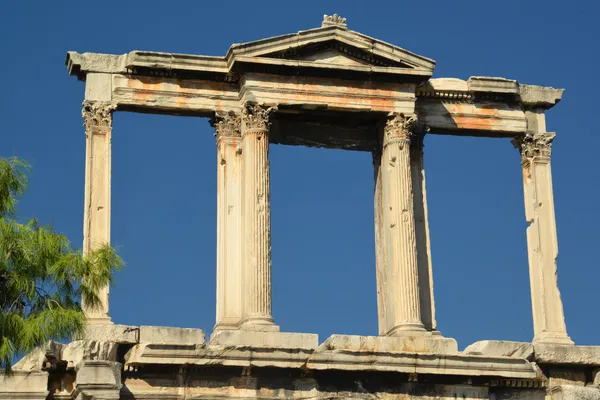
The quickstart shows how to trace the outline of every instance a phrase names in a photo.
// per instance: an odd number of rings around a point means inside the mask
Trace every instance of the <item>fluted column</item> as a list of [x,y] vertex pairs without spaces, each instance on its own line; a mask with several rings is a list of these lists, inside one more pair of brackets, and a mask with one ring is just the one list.
[[378,316],[378,327],[379,335],[385,335],[389,328],[386,302],[385,257],[385,247],[383,235],[383,209],[382,186],[381,149],[372,153],[373,158],[375,186],[374,193],[374,213],[375,235],[376,269],[377,298]]
[[436,331],[435,306],[433,291],[433,279],[429,230],[425,177],[423,154],[423,140],[428,128],[421,124],[415,124],[415,133],[411,141],[410,152],[411,176],[413,187],[413,199],[415,219],[415,226],[419,283],[419,291],[421,318],[426,330],[431,331]]
[[567,334],[564,318],[563,306],[557,282],[557,263],[558,249],[550,162],[552,142],[556,134],[547,132],[528,132],[523,136],[516,139],[512,143],[520,150],[522,161],[526,220],[528,224],[527,231],[528,255],[534,326],[534,342],[561,344],[574,344]]
[[279,330],[279,327],[275,325],[271,314],[271,267],[270,198],[269,145],[269,116],[276,108],[266,108],[256,105],[243,108],[242,121],[243,178],[244,220],[244,248],[243,263],[244,273],[243,290],[244,294],[243,305],[243,329],[252,330]]
[[233,329],[238,329],[242,318],[241,290],[242,274],[241,244],[242,210],[241,147],[240,116],[233,113],[218,113],[212,123],[216,131],[217,153],[217,280],[216,324],[214,331]]
[[[86,147],[84,218],[84,236],[83,251],[84,255],[110,242],[111,170],[111,149],[112,113],[116,107],[112,103],[84,101],[82,115],[85,119]],[[82,307],[86,315],[88,324],[112,324],[109,314],[109,285],[100,290],[98,294],[101,302],[99,307],[91,307],[83,302]]]
[[385,333],[390,336],[401,335],[405,332],[425,332],[421,318],[419,294],[419,283],[412,182],[410,156],[411,130],[416,118],[397,115],[387,121],[384,129],[383,146],[381,160],[383,215],[382,233],[385,246],[385,284],[386,308],[388,329]]

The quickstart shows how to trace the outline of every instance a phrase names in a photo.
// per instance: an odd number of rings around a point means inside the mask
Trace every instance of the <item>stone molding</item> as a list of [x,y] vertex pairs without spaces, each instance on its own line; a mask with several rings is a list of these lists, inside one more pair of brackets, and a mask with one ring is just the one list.
[[216,113],[215,117],[209,121],[211,126],[215,128],[215,133],[217,144],[222,140],[225,140],[233,138],[241,138],[241,117],[233,111],[226,113]]
[[262,133],[268,131],[270,124],[269,118],[273,112],[278,111],[276,106],[266,108],[266,107],[256,104],[250,105],[250,104],[242,108],[242,120],[243,126],[242,135]]
[[409,143],[414,135],[414,125],[416,124],[417,120],[416,116],[407,116],[404,114],[397,114],[388,119],[384,128],[383,147],[384,148],[393,143]]
[[116,104],[103,102],[84,101],[82,107],[82,116],[84,119],[84,124],[86,135],[91,134],[107,134],[112,128],[112,113],[117,108]]
[[529,132],[524,135],[513,140],[512,142],[515,148],[519,149],[523,160],[539,157],[546,158],[550,158],[552,143],[556,135],[555,133],[551,132],[531,133]]

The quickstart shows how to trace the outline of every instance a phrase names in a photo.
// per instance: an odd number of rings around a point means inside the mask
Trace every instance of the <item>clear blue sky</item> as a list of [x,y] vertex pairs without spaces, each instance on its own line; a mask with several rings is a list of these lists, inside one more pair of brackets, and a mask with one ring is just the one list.
[[[80,113],[84,84],[69,76],[63,62],[68,50],[122,54],[134,49],[222,56],[230,45],[320,26],[323,13],[346,16],[350,28],[437,60],[435,77],[504,76],[525,83],[567,88],[562,102],[548,113],[548,130],[558,132],[552,157],[559,242],[559,282],[564,301],[568,332],[577,344],[600,344],[597,304],[600,273],[598,261],[600,170],[596,163],[600,141],[595,119],[598,112],[598,49],[600,4],[596,1],[322,1],[147,1],[141,2],[5,1],[0,4],[0,75],[2,79],[0,102],[0,156],[20,155],[33,165],[30,189],[18,208],[22,217],[36,216],[67,235],[78,248],[82,241],[85,140]],[[206,119],[118,113],[115,117],[113,137],[112,238],[127,263],[111,293],[111,313],[115,323],[199,327],[210,333],[215,319],[216,153],[213,133]],[[426,168],[438,327],[444,335],[458,339],[460,348],[480,339],[532,340],[532,327],[520,158],[508,140],[431,136],[426,138]],[[334,333],[373,335],[377,332],[373,212],[373,179],[371,154],[271,145],[273,277],[273,316],[284,331],[318,333],[321,340]]]

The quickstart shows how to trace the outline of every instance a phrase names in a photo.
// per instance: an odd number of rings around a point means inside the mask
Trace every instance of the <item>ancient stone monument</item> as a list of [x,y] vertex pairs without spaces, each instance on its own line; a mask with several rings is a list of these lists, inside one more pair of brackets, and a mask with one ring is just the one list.
[[[85,82],[86,179],[85,184],[84,252],[110,241],[111,134],[113,113],[123,111],[209,117],[216,132],[217,160],[217,304],[215,329],[207,342],[202,331],[195,329],[114,325],[110,319],[108,287],[102,293],[103,307],[99,310],[86,309],[90,323],[85,336],[67,345],[51,343],[24,358],[15,366],[16,374],[0,382],[0,398],[58,399],[454,399],[600,399],[600,347],[575,346],[566,329],[556,273],[557,244],[550,163],[554,134],[546,130],[545,113],[560,101],[563,90],[524,84],[506,78],[472,77],[466,81],[450,78],[432,78],[435,61],[349,29],[344,18],[326,15],[320,28],[231,46],[225,56],[203,56],[136,51],[122,55],[68,52],[66,62],[70,74]],[[436,325],[422,141],[429,133],[507,138],[519,150],[522,162],[534,332],[532,343],[481,341],[459,352],[455,339],[444,337]],[[271,264],[269,144],[305,145],[373,153],[376,256],[373,270],[377,278],[379,337],[334,335],[320,343],[315,334],[281,332],[271,313]]]

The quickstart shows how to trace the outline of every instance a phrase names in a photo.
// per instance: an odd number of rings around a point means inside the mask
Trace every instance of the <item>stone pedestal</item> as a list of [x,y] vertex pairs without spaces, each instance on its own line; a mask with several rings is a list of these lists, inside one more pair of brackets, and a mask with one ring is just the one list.
[[117,362],[105,361],[81,361],[76,367],[76,384],[73,398],[84,400],[89,399],[116,400],[120,399],[120,390],[122,386],[121,377],[122,364]]
[[217,283],[216,321],[215,331],[227,329],[238,329],[242,318],[241,288],[242,276],[242,256],[241,252],[242,234],[242,172],[240,116],[233,113],[217,114],[213,125],[216,129],[217,151]]
[[[84,255],[110,242],[110,218],[111,198],[110,194],[111,182],[111,150],[112,112],[116,107],[110,103],[86,101],[83,106],[82,114],[85,119],[86,143],[85,190],[84,223],[84,236],[83,251]],[[109,287],[105,286],[98,294],[101,302],[100,307],[93,308],[83,302],[82,306],[87,318],[88,324],[112,324],[109,314]]]
[[384,272],[379,276],[383,282],[386,327],[383,334],[391,336],[396,335],[401,331],[426,332],[421,319],[421,309],[419,295],[419,271],[417,261],[417,254],[410,156],[410,144],[411,128],[416,118],[398,115],[388,121],[384,129],[383,144],[381,159],[381,198],[383,222],[380,227],[384,249]]
[[573,345],[572,341],[567,334],[562,301],[558,287],[556,261],[558,254],[558,249],[550,163],[551,147],[555,134],[543,132],[535,133],[530,132],[512,142],[519,148],[522,157],[523,177],[526,219],[528,224],[527,231],[528,254],[534,326],[534,342]]
[[271,248],[270,215],[270,178],[268,154],[269,150],[269,116],[274,109],[257,106],[243,108],[242,124],[243,179],[244,217],[243,224],[244,239],[242,248],[243,254],[243,279],[242,283],[243,301],[243,316],[242,329],[251,330],[259,330],[278,331],[279,327],[275,325],[271,313]]

